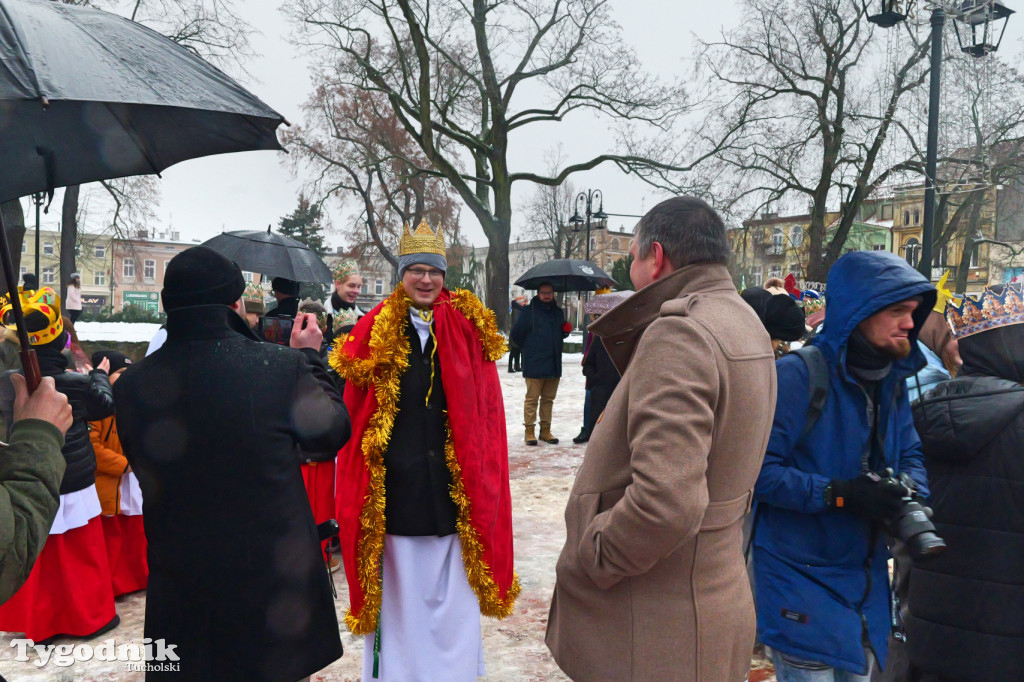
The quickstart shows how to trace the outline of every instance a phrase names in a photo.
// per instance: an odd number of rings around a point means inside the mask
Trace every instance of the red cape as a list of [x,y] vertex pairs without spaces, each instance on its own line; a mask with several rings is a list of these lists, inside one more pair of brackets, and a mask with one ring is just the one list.
[[[469,582],[478,596],[483,615],[502,617],[510,614],[520,587],[514,572],[505,411],[495,361],[504,351],[504,341],[495,328],[493,315],[470,292],[443,290],[434,306],[434,327],[454,453],[448,453],[453,482],[453,497],[459,509],[458,527]],[[392,385],[397,399],[397,379],[408,365],[408,342],[405,331],[409,303],[400,287],[386,300],[361,319],[346,339],[332,352],[331,363],[347,381],[344,397],[352,422],[352,436],[337,459],[337,517],[351,604],[346,623],[356,635],[375,631],[380,605],[380,553],[383,549],[384,496],[382,455],[386,451],[394,415],[388,387]]]

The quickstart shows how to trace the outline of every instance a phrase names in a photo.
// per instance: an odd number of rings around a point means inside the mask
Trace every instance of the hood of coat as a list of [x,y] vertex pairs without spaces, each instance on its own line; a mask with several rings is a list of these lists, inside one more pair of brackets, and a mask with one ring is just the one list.
[[[606,313],[589,326],[589,330],[602,338],[605,348],[620,374],[624,374],[638,342],[646,328],[658,318],[667,315],[684,315],[686,311],[685,297],[690,294],[717,291],[730,291],[736,294],[736,289],[726,266],[718,264],[698,263],[681,268],[643,288]],[[756,321],[756,314],[750,306],[745,306]]]
[[973,458],[1024,413],[1024,385],[1003,379],[991,377],[959,377],[939,384],[913,405],[915,425],[921,439],[923,451],[927,457],[951,461],[967,461]]
[[963,363],[959,376],[989,376],[1024,383],[1024,336],[1024,324],[1013,324],[988,330],[960,339],[959,350]]
[[909,376],[925,366],[926,360],[915,342],[936,300],[936,288],[922,275],[911,267],[900,257],[892,253],[875,251],[855,251],[842,256],[828,273],[827,298],[824,328],[811,343],[822,348],[826,355],[838,362],[845,373],[847,347],[851,334],[861,322],[889,305],[917,296],[922,296],[923,302],[913,314],[915,325],[909,336],[912,349],[910,355],[893,363],[893,371],[901,376]]

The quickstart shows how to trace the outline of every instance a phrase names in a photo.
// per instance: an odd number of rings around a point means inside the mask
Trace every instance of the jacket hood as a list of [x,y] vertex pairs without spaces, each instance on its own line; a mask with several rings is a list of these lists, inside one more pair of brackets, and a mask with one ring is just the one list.
[[841,257],[831,269],[827,280],[827,297],[824,330],[812,341],[845,367],[846,348],[850,336],[859,323],[891,304],[916,296],[922,296],[923,302],[913,314],[915,325],[909,336],[912,348],[910,356],[893,362],[893,370],[904,375],[912,374],[925,365],[926,361],[915,341],[936,300],[936,289],[925,277],[911,267],[900,257],[892,253],[875,251],[854,251]]
[[961,377],[939,384],[913,405],[914,420],[926,456],[951,461],[966,461],[975,457],[996,437],[1024,412],[1024,385],[1003,379],[991,377]]
[[1013,324],[984,331],[959,339],[959,351],[964,364],[960,372],[960,376],[989,376],[1024,383],[1024,324]]

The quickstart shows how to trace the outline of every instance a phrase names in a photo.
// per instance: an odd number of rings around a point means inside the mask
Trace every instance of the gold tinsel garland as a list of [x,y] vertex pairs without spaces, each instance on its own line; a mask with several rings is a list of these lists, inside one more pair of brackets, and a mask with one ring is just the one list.
[[[345,619],[350,631],[358,635],[370,634],[376,630],[381,604],[381,559],[383,550],[385,523],[385,499],[383,455],[388,446],[398,408],[400,379],[407,367],[410,347],[404,326],[409,315],[410,301],[400,283],[376,315],[370,335],[368,358],[354,358],[343,352],[344,343],[337,346],[329,361],[340,376],[366,390],[372,383],[378,407],[370,418],[361,443],[365,463],[370,474],[367,497],[360,515],[361,534],[358,549],[357,574],[364,597],[362,613],[358,615],[348,612]],[[477,533],[470,523],[470,502],[466,494],[450,431],[446,422],[446,461],[452,476],[451,495],[458,509],[457,524],[468,581],[478,597],[482,614],[500,618],[510,615],[521,588],[516,574],[503,601],[490,569],[483,560],[483,549]],[[504,339],[497,330],[494,313],[485,307],[470,291],[457,290],[451,294],[451,306],[471,322],[478,332],[485,357],[490,361],[500,358],[507,349]]]

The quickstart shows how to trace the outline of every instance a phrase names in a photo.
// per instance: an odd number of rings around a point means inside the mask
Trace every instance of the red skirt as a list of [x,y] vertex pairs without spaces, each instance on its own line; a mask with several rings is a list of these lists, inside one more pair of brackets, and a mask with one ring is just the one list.
[[24,632],[27,637],[37,642],[59,634],[78,636],[89,635],[111,621],[116,614],[107,555],[100,517],[94,517],[84,526],[49,536],[43,549],[26,582],[12,598],[0,607],[0,631]]
[[143,516],[139,515],[118,515],[101,517],[111,575],[114,597],[146,588],[148,578],[147,543],[143,522]]
[[335,460],[325,462],[302,464],[301,469],[307,493],[313,513],[315,522],[319,524],[329,519],[335,518],[335,475],[336,465]]

